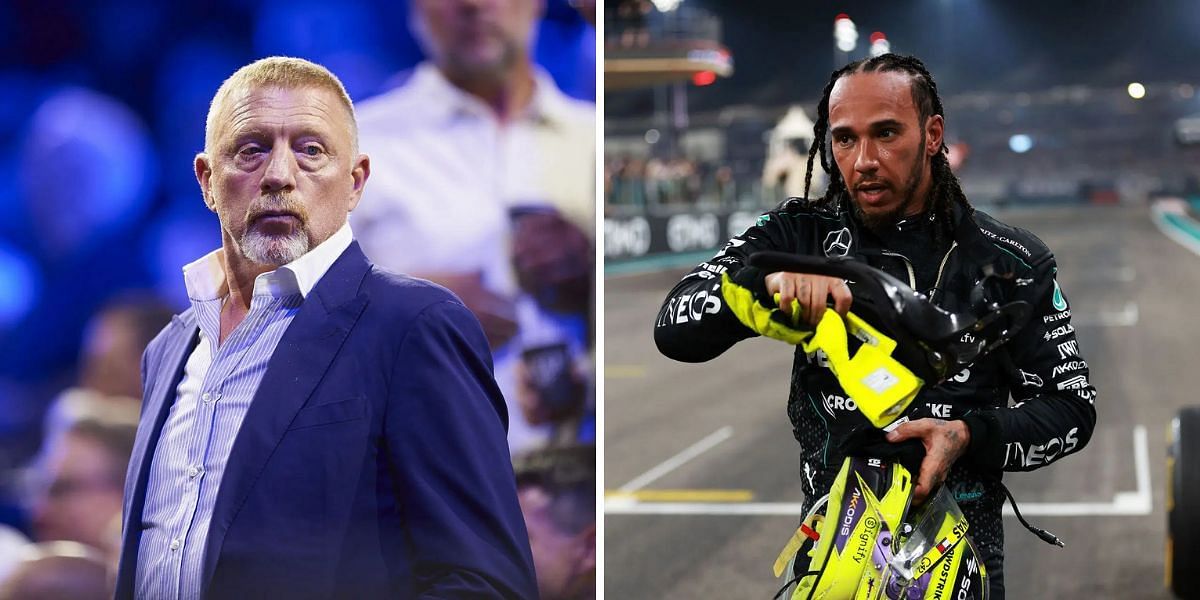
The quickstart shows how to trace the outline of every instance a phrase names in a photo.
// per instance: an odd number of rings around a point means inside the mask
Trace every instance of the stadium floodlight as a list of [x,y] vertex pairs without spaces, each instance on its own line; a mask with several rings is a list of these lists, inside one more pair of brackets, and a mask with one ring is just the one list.
[[853,21],[844,13],[840,13],[835,18],[835,28],[834,35],[837,47],[840,51],[848,53],[855,49],[858,37],[857,29]]
[[1033,147],[1034,143],[1031,136],[1024,134],[1017,134],[1010,137],[1009,142],[1010,151],[1011,150],[1016,153],[1021,154],[1028,152]]
[[890,44],[882,32],[877,31],[872,33],[869,39],[871,44],[869,52],[872,57],[876,57],[891,52]]
[[669,12],[676,9],[682,2],[682,0],[652,0],[655,7],[661,12]]
[[1128,85],[1127,90],[1130,97],[1134,99],[1140,99],[1144,98],[1146,91],[1145,86],[1138,82],[1133,82]]
[[644,141],[648,144],[652,145],[657,143],[660,139],[661,135],[658,129],[652,128],[645,132],[644,137]]

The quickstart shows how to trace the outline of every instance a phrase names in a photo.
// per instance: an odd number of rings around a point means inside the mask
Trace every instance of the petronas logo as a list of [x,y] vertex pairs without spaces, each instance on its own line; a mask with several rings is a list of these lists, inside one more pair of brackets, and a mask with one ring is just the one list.
[[1056,280],[1054,281],[1054,291],[1052,301],[1053,308],[1058,311],[1063,311],[1067,309],[1067,303]]

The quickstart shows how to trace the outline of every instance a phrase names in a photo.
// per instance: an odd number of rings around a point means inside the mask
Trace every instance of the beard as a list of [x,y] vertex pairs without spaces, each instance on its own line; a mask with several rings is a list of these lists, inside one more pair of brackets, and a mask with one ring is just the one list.
[[926,166],[927,158],[923,151],[926,141],[926,134],[922,130],[918,152],[918,158],[915,162],[900,194],[901,201],[894,208],[885,212],[869,213],[865,212],[858,202],[851,202],[856,217],[869,229],[876,233],[890,231],[903,219],[907,216],[916,200],[916,193],[920,178]]
[[[239,242],[243,256],[254,263],[278,267],[293,262],[308,252],[311,246],[307,223],[307,213],[300,207],[295,205],[283,194],[274,193],[266,196],[266,201],[251,206],[246,228]],[[288,211],[295,215],[300,223],[291,232],[282,235],[265,233],[257,229],[254,222],[260,214],[268,211]]]

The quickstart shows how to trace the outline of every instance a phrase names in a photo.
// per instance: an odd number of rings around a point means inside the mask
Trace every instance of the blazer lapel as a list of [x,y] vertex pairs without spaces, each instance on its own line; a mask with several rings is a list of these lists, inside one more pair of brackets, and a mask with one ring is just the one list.
[[144,382],[142,418],[138,428],[127,474],[122,525],[122,548],[118,578],[118,597],[132,597],[138,549],[141,531],[140,520],[143,509],[151,464],[161,432],[176,398],[175,391],[183,375],[187,356],[197,343],[199,332],[193,311],[189,309],[180,315],[173,317],[165,337],[166,342],[159,358],[147,357],[155,362],[152,366],[155,370],[153,379]]
[[235,440],[216,499],[204,556],[203,587],[207,585],[214,573],[226,532],[251,488],[256,475],[260,473],[297,413],[304,405],[322,378],[367,304],[367,298],[357,291],[370,266],[355,241],[335,262],[312,290],[279,342]]

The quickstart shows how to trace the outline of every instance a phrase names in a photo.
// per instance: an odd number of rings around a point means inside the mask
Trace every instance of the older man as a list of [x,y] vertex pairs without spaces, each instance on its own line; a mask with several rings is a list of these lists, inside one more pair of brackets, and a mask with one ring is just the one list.
[[[567,98],[531,59],[536,22],[545,2],[537,0],[413,0],[411,24],[430,61],[420,64],[402,86],[362,103],[363,145],[379,167],[363,207],[351,217],[366,252],[385,267],[435,280],[454,290],[481,321],[493,348],[497,377],[510,407],[510,445],[514,453],[560,439],[590,438],[586,401],[590,378],[590,313],[594,269],[595,105]],[[568,360],[552,361],[567,366],[540,379],[542,386],[526,385],[538,361],[566,349]]]
[[536,593],[531,559],[505,444],[506,408],[492,377],[486,341],[476,319],[446,289],[374,268],[354,241],[346,216],[357,204],[370,173],[368,156],[357,153],[355,112],[340,82],[324,68],[300,59],[266,58],[240,69],[217,90],[208,117],[204,152],[195,157],[195,170],[205,202],[221,221],[222,247],[183,268],[191,305],[150,344],[143,358],[144,408],[127,480],[123,548],[117,595],[123,598],[216,598],[533,597]]

